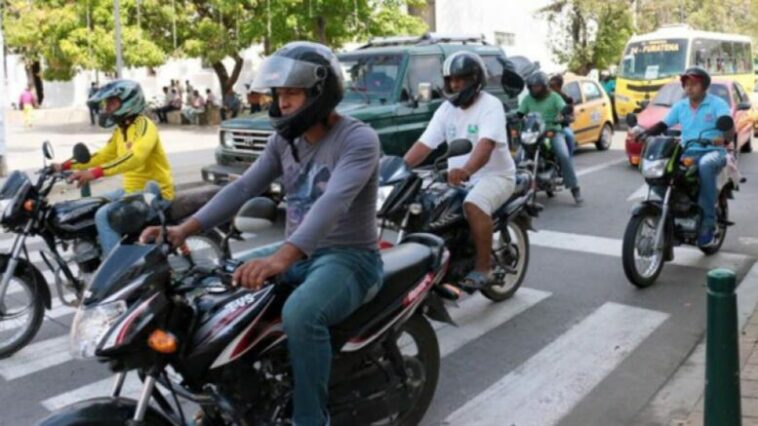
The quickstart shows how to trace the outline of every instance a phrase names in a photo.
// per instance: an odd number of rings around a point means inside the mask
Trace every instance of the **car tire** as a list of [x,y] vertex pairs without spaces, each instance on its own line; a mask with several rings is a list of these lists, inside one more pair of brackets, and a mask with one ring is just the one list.
[[612,143],[613,133],[613,126],[609,123],[605,123],[601,132],[598,140],[595,145],[599,151],[604,151],[609,149]]

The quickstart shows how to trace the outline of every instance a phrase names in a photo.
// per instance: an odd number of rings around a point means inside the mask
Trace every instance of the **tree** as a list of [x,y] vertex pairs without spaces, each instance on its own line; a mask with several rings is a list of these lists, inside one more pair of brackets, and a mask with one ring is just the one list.
[[[113,4],[111,0],[89,0],[82,2],[69,2],[61,0],[9,0],[3,10],[3,21],[7,36],[6,42],[10,51],[21,55],[25,62],[29,81],[34,81],[40,103],[43,98],[42,77],[52,80],[69,80],[81,69],[93,69],[108,72],[115,72],[115,44],[113,30]],[[165,62],[166,54],[136,27],[125,21],[122,33],[124,44],[124,60],[126,66],[156,66]],[[125,5],[134,8],[134,1],[125,1]]]
[[632,34],[633,26],[628,2],[616,0],[555,0],[538,11],[538,15],[546,16],[550,25],[554,29],[550,41],[553,52],[559,63],[566,64],[569,70],[584,75],[593,68],[603,69],[618,62],[625,44]]

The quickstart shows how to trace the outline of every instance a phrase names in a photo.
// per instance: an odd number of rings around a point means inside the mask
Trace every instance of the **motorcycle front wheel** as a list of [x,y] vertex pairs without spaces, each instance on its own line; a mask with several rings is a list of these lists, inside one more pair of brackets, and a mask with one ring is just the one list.
[[481,290],[482,295],[495,302],[500,302],[511,298],[518,289],[526,276],[529,260],[529,239],[526,226],[520,221],[509,221],[507,225],[507,231],[502,231],[493,238],[493,250],[492,254],[493,276],[494,283]]
[[631,216],[624,235],[622,247],[622,261],[625,274],[629,281],[635,286],[641,288],[648,287],[654,283],[663,268],[664,260],[664,251],[655,249],[655,234],[660,218],[660,214],[650,213]]
[[0,302],[0,359],[8,357],[22,348],[32,340],[41,326],[44,316],[44,303],[42,295],[33,276],[29,273],[22,272],[18,268],[11,278],[4,298]]

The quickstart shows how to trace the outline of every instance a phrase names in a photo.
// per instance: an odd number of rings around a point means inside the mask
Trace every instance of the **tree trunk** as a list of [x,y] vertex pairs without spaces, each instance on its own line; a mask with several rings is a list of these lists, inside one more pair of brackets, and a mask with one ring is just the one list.
[[241,72],[244,61],[242,57],[239,54],[235,54],[233,58],[235,60],[235,64],[231,76],[229,74],[223,63],[220,61],[212,63],[212,66],[218,78],[221,87],[222,95],[226,93],[233,88],[237,81]]
[[316,34],[320,43],[328,46],[326,31],[326,21],[325,17],[321,16],[317,16],[315,21],[316,29]]
[[33,82],[37,95],[37,99],[38,105],[42,105],[44,98],[44,92],[43,81],[41,75],[41,64],[39,59],[32,64],[31,70],[33,74]]

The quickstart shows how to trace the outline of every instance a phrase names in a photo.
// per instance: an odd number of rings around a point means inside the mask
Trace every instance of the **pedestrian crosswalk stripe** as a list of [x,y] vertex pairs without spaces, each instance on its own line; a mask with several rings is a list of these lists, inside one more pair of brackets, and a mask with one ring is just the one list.
[[[615,257],[621,257],[622,251],[622,240],[611,238],[580,234],[569,233],[545,230],[540,230],[536,232],[530,232],[530,243],[535,246]],[[699,249],[692,247],[675,247],[675,259],[669,263],[676,265],[708,270],[713,268],[722,267],[737,269],[754,260],[751,256],[725,252],[720,252],[710,256],[705,256]]]
[[507,322],[550,296],[549,292],[528,288],[522,288],[510,299],[504,303],[494,303],[478,294],[468,298],[461,303],[461,309],[450,308],[450,313],[457,326],[445,325],[439,326],[437,332],[441,356],[445,357],[460,348],[484,335],[488,332]]
[[507,425],[530,426],[547,426],[555,424],[562,418],[666,320],[668,314],[661,312],[608,302],[530,358],[523,364],[499,380],[483,392],[463,405],[446,419],[446,424],[461,426],[494,426]]
[[11,357],[0,361],[0,376],[9,381],[70,361],[72,359],[69,350],[69,339],[68,335],[64,335],[58,337],[36,342],[25,347]]

